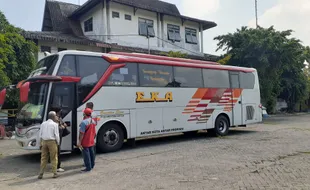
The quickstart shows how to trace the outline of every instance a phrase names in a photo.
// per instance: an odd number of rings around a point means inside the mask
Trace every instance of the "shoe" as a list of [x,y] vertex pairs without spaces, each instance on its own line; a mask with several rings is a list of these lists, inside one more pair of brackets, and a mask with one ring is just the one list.
[[40,174],[38,177],[38,179],[42,179],[43,178],[43,174]]
[[80,171],[82,172],[90,172],[91,170],[84,169],[82,170]]
[[59,176],[56,172],[53,176],[53,178],[58,178]]
[[57,172],[63,172],[66,171],[62,168],[59,168],[58,167]]

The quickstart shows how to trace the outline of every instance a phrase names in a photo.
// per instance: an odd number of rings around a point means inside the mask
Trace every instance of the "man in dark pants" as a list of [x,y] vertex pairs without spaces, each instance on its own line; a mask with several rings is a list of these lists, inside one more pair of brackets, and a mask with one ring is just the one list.
[[95,164],[95,154],[94,150],[95,142],[94,142],[96,134],[96,128],[95,130],[96,125],[96,121],[91,117],[92,113],[92,110],[88,108],[87,107],[84,111],[84,116],[83,120],[80,125],[80,133],[78,147],[82,149],[82,151],[84,159],[84,164],[86,168],[87,169],[81,170],[84,172],[88,172],[92,170],[94,168]]

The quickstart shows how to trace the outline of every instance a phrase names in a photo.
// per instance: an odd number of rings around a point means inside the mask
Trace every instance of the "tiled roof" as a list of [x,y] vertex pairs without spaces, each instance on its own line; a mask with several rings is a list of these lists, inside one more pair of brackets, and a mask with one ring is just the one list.
[[[179,16],[181,14],[176,6],[176,5],[169,3],[157,0],[110,0],[110,1],[126,5],[132,6],[138,8],[166,14]],[[88,0],[87,2],[83,4],[80,8],[73,12],[74,13],[70,16],[74,18],[75,18],[89,10],[95,6],[99,3],[103,1],[100,0]]]
[[181,14],[176,6],[176,5],[170,3],[157,0],[111,0],[113,1],[122,4],[129,5],[134,7],[152,11],[160,13],[176,15],[178,16]]
[[[200,23],[202,24],[204,30],[217,26],[215,22],[207,21],[189,17],[187,16],[181,15],[176,5],[158,0],[110,0],[110,1],[134,7],[140,9],[142,9],[156,12],[161,13],[165,15],[167,15],[179,17],[183,20],[187,20]],[[70,16],[70,18],[77,18],[83,14],[88,11],[99,3],[103,1],[100,0],[89,0],[73,12]]]
[[74,11],[80,7],[79,5],[78,5],[67,3],[51,0],[47,0],[46,2],[43,21],[42,30],[43,31],[56,31],[64,33],[79,35],[83,35],[82,29],[81,29],[79,21],[75,21],[68,18]]

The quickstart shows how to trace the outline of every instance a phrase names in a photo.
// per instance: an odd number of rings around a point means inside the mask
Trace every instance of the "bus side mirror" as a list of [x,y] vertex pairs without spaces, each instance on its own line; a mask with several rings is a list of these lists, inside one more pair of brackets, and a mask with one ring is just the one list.
[[28,96],[30,87],[30,83],[28,82],[24,83],[20,88],[20,100],[23,104],[24,103],[28,102]]

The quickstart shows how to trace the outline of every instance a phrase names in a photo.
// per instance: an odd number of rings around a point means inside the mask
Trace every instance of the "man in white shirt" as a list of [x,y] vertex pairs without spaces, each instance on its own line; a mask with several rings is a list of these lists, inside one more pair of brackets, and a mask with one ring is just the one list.
[[56,112],[52,111],[48,113],[48,120],[44,122],[41,124],[39,136],[41,140],[41,146],[42,144],[41,153],[41,160],[40,173],[38,177],[40,179],[44,178],[43,177],[44,171],[48,161],[48,156],[50,156],[50,158],[52,166],[53,178],[57,178],[58,177],[57,172],[57,165],[58,159],[57,154],[58,150],[57,149],[60,142],[59,132],[58,125],[55,121],[56,121]]

